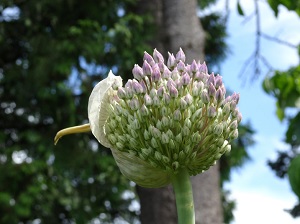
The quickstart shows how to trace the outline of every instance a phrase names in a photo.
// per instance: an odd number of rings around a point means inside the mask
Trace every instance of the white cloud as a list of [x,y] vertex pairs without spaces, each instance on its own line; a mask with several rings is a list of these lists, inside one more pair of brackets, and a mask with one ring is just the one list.
[[237,199],[237,210],[234,212],[235,220],[234,224],[251,224],[256,223],[261,224],[265,223],[280,224],[294,224],[299,223],[300,218],[294,219],[283,209],[288,209],[292,207],[295,202],[294,198],[290,197],[281,198],[274,195],[268,194],[267,192],[255,191],[239,191],[235,190],[232,196]]

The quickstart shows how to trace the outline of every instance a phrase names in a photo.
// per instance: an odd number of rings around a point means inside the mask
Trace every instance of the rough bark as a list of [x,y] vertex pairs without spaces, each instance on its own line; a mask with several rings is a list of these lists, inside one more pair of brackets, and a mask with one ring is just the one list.
[[[187,63],[191,63],[193,59],[203,61],[204,55],[204,40],[205,35],[196,12],[197,8],[197,0],[155,0],[151,1],[145,0],[139,0],[139,12],[142,13],[150,12],[153,16],[154,21],[156,25],[156,32],[154,38],[151,42],[152,47],[156,48],[165,53],[169,51],[176,54],[180,46],[186,54]],[[192,178],[196,216],[196,224],[219,224],[223,223],[219,178],[219,173],[218,164],[204,173]],[[140,198],[141,210],[141,220],[142,224],[164,223],[173,224],[177,223],[177,218],[174,195],[172,187],[168,187],[157,189],[148,189],[137,187],[137,192]]]

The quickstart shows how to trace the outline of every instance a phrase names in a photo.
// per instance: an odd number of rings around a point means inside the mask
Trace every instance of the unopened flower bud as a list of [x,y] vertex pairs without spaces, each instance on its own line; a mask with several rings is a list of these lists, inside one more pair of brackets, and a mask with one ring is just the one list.
[[238,125],[238,124],[237,120],[233,120],[229,127],[232,131],[233,130],[237,129]]
[[141,83],[135,82],[133,82],[132,85],[133,92],[136,94],[139,94],[143,93],[143,87],[139,84]]
[[142,67],[143,71],[143,74],[147,76],[151,76],[152,74],[152,69],[149,63],[145,60]]
[[181,119],[181,115],[182,117],[181,112],[181,111],[177,109],[177,110],[174,111],[174,117],[173,117],[175,121],[180,121]]
[[151,106],[152,105],[152,101],[151,97],[147,94],[145,94],[144,99],[145,105],[147,106]]
[[167,62],[167,66],[169,69],[173,69],[174,68],[176,63],[176,59],[175,59],[174,55],[168,52],[168,57],[169,55]]
[[133,96],[133,90],[129,87],[125,87],[126,97],[127,99],[131,99]]
[[221,89],[222,88],[218,88],[218,90],[216,92],[216,99],[218,103],[221,103],[223,101],[224,97],[224,95]]
[[181,81],[183,86],[187,86],[190,82],[191,80],[189,75],[185,72],[181,78]]
[[196,74],[199,69],[198,70],[198,66],[195,60],[194,59],[190,67],[190,71],[194,76]]
[[184,62],[183,62],[180,60],[177,65],[177,70],[181,73],[185,71],[186,70]]
[[201,94],[201,99],[204,104],[210,103],[209,102],[210,100],[208,94],[206,90],[203,90]]
[[208,72],[208,70],[205,62],[204,61],[201,65],[200,63],[199,69],[200,75],[202,73],[207,74]]
[[124,99],[126,97],[126,93],[123,87],[119,87],[117,93],[117,94],[120,99]]
[[148,116],[149,115],[149,111],[147,107],[146,108],[145,104],[143,104],[140,109],[140,112],[142,116]]
[[161,53],[155,49],[154,48],[153,57],[155,62],[157,63],[162,62],[163,64],[164,60],[164,59]]
[[186,57],[184,53],[181,48],[180,49],[176,55],[176,61],[179,62],[180,61],[185,62]]
[[174,98],[178,97],[178,91],[172,84],[169,90],[170,94],[170,95],[173,99]]
[[144,77],[143,70],[139,65],[135,64],[133,70],[132,68],[132,73],[135,79],[140,80]]
[[151,137],[150,133],[146,130],[144,130],[144,134],[143,132],[144,138],[145,140],[149,140]]
[[207,116],[212,118],[216,116],[217,113],[215,108],[212,106],[211,105],[208,109],[207,114]]
[[169,94],[165,93],[164,93],[163,98],[163,102],[166,106],[167,105],[170,103],[171,98]]
[[215,88],[218,89],[221,85],[222,87],[223,82],[222,84],[222,77],[220,75],[216,75],[218,76],[215,76]]
[[167,134],[163,133],[162,134],[161,139],[163,144],[168,144],[169,142],[169,138]]
[[153,100],[153,105],[158,107],[159,105],[160,107],[160,99],[156,96],[155,95],[153,99],[152,102]]
[[216,94],[216,90],[212,83],[210,83],[208,88],[208,92],[207,90],[209,97],[212,98],[210,99],[215,98]]
[[146,52],[144,52],[144,55],[143,60],[148,62],[148,64],[152,66],[153,64],[154,66],[155,62],[151,55]]
[[151,80],[154,82],[158,82],[160,80],[161,76],[160,72],[158,68],[155,68],[155,70],[154,68],[151,76]]
[[130,100],[129,105],[130,109],[134,110],[134,111],[138,109],[139,109],[139,101],[135,98],[134,98]]

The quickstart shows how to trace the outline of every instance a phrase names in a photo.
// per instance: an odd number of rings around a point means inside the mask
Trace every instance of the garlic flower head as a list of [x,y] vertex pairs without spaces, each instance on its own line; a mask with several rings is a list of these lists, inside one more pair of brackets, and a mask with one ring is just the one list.
[[239,99],[239,94],[234,94],[225,98],[226,90],[220,75],[209,74],[205,63],[193,61],[191,65],[185,64],[185,55],[181,48],[175,56],[170,53],[166,64],[162,55],[155,48],[153,56],[145,52],[143,66],[135,65],[132,71],[134,78],[127,81],[123,88],[120,76],[114,76],[111,71],[107,78],[98,83],[93,90],[90,97],[88,107],[88,113],[91,131],[101,144],[111,149],[117,164],[124,175],[131,180],[144,187],[161,187],[166,185],[170,182],[170,178],[181,169],[187,169],[190,175],[196,175],[206,170],[211,166],[225,153],[230,151],[231,147],[230,142],[238,136],[238,125],[242,118],[237,106]]

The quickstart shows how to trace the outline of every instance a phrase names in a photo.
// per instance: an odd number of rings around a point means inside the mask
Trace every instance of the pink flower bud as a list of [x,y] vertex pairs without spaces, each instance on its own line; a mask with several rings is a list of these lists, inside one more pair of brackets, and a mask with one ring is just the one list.
[[157,63],[162,62],[163,64],[164,60],[164,59],[161,53],[155,49],[154,50],[153,57],[155,62]]
[[144,55],[143,60],[148,62],[151,66],[155,64],[155,62],[151,55],[146,52],[144,52]]
[[190,82],[190,80],[191,80],[189,75],[185,72],[182,77],[181,80],[181,82],[183,86],[187,86]]
[[182,49],[180,47],[180,49],[176,55],[176,61],[179,62],[180,61],[185,62],[185,60],[186,58],[184,53]]
[[173,69],[174,68],[176,63],[176,59],[175,59],[174,55],[168,52],[169,57],[168,58],[167,62],[167,66],[169,69]]
[[135,64],[133,70],[132,68],[132,73],[135,79],[140,80],[142,79],[144,75],[143,74],[143,70],[139,65]]
[[144,60],[143,67],[142,67],[144,75],[149,76],[151,76],[152,72],[152,69],[150,65],[147,61],[148,60]]

